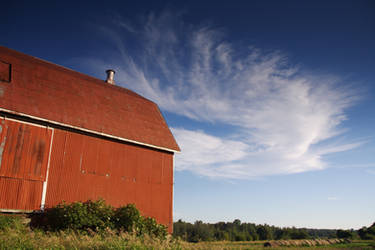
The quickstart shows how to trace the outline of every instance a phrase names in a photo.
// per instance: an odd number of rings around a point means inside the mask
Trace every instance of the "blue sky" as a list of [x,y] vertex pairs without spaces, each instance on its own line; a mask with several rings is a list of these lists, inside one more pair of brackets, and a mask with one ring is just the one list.
[[371,1],[183,1],[100,1],[81,2],[57,1],[13,3],[8,1],[0,18],[0,44],[81,72],[103,79],[107,68],[115,68],[117,84],[133,90],[158,103],[182,150],[175,159],[174,218],[192,222],[199,220],[211,222],[240,220],[262,224],[318,228],[358,228],[372,224],[375,220],[375,140],[374,136],[375,80],[375,3]]

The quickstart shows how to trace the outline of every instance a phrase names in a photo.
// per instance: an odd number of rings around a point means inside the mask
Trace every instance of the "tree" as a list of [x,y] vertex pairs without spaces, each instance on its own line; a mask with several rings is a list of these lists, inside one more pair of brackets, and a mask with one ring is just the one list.
[[336,234],[337,238],[344,239],[353,238],[353,236],[352,232],[351,232],[348,230],[343,230],[339,229]]
[[285,228],[281,229],[282,228],[277,228],[274,232],[274,239],[278,240],[283,239],[290,239],[289,231]]
[[358,231],[358,235],[359,235],[361,239],[368,240],[375,240],[375,223],[374,223],[368,228],[364,227],[362,228]]
[[260,240],[267,240],[272,239],[272,236],[271,231],[269,226],[265,224],[266,225],[259,225],[257,228],[257,233],[259,237]]
[[309,236],[306,230],[304,229],[298,229],[294,227],[291,229],[290,230],[290,238],[293,239],[305,239],[309,238]]

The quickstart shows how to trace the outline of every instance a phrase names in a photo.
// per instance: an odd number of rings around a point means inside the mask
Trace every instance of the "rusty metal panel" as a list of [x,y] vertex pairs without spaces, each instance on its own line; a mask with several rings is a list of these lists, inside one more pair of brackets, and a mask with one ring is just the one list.
[[48,185],[47,189],[46,206],[51,207],[63,201],[69,202],[103,198],[110,204],[117,207],[125,204],[134,203],[144,215],[153,217],[165,225],[170,226],[172,222],[172,179],[166,180],[172,177],[173,155],[164,152],[102,139],[66,131],[55,129],[50,166]]
[[0,177],[0,191],[2,195],[0,197],[0,209],[19,210],[25,211],[36,210],[40,210],[40,202],[41,200],[43,183],[39,181],[27,180],[20,179],[14,178]]
[[20,206],[20,209],[25,210],[38,210],[40,209],[42,193],[43,186],[43,182],[39,181],[29,180],[21,180],[21,185],[18,196],[18,200],[22,203],[18,206]]
[[162,203],[162,193],[161,184],[153,184],[151,188],[151,208],[157,208],[164,207],[164,209],[153,209],[152,212],[151,216],[158,218],[158,221],[164,224],[168,223],[167,221],[163,220],[163,213],[165,213],[165,207],[169,206],[168,205]]
[[[63,163],[64,163],[63,170],[61,173],[63,175],[61,176],[63,180],[71,180],[69,184],[65,186],[64,190],[68,195],[68,197],[74,197],[74,195],[82,189],[80,185],[80,179],[79,181],[81,165],[80,167],[82,151],[82,138],[79,134],[66,132],[66,139],[65,143]],[[70,199],[66,202],[71,202],[75,200]],[[48,193],[48,188],[47,191]]]
[[51,138],[52,130],[47,128],[19,122],[15,121],[2,119],[1,122],[2,129],[0,157],[1,158],[0,167],[0,176],[15,178],[44,181],[46,176],[46,171],[48,160],[50,142]]
[[151,201],[151,184],[142,182],[136,182],[135,185],[136,198],[136,202],[135,203],[143,215],[148,216],[152,216]]
[[83,172],[81,173],[86,174],[95,174],[98,170],[98,156],[99,146],[98,139],[93,137],[86,136],[84,139],[84,146],[82,162],[81,168]]
[[168,153],[164,153],[163,156],[162,167],[163,165],[162,176],[162,183],[165,184],[173,184],[173,154]]
[[[64,179],[60,171],[64,169],[64,151],[66,140],[66,132],[61,130],[55,129],[51,155],[49,173],[47,189],[45,207],[51,207],[57,204],[63,200],[58,197],[63,197],[63,193],[66,183],[69,179]],[[55,202],[53,198],[55,198],[59,201]]]
[[136,180],[139,183],[145,183],[145,184],[149,183],[151,179],[152,167],[152,161],[153,153],[144,148],[139,148],[137,151],[137,161],[136,165],[137,169]]
[[1,191],[0,202],[0,209],[21,210],[33,210],[40,209],[43,183],[45,181],[48,162],[49,150],[52,130],[48,128],[19,121],[0,118],[0,187]]
[[130,147],[126,147],[127,155],[127,157],[124,163],[125,165],[125,175],[127,179],[128,179],[130,183],[135,182],[136,182],[137,171],[138,171],[137,165],[138,157],[139,157],[137,153],[138,153],[138,148],[136,147],[132,147],[128,146]]
[[164,210],[160,219],[160,222],[168,226],[168,230],[172,231],[173,229],[173,188],[172,184],[163,184],[165,185],[161,185],[161,196],[160,202],[161,202],[160,206],[163,206],[164,203]]
[[114,144],[109,141],[97,139],[96,142],[98,150],[97,155],[97,163],[96,175],[105,177],[109,177],[110,176],[112,161],[112,149],[111,145]]
[[163,164],[161,164],[164,155],[159,153],[155,151],[153,153],[152,151],[153,157],[151,175],[151,182],[155,184],[161,184],[162,180],[163,172]]

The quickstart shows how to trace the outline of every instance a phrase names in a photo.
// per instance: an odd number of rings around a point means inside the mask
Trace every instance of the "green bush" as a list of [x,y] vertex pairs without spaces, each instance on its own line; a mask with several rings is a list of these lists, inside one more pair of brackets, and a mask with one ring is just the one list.
[[129,232],[140,232],[142,231],[143,223],[142,219],[143,219],[139,211],[134,204],[128,204],[128,205],[120,207],[116,209],[114,215],[115,227],[120,230],[123,230]]
[[161,239],[165,239],[167,235],[167,230],[166,226],[157,223],[155,219],[150,217],[148,217],[143,219],[144,230],[146,234],[157,237]]
[[102,231],[107,228],[116,229],[119,231],[132,232],[139,236],[146,234],[163,239],[165,239],[167,235],[167,231],[165,226],[161,224],[158,224],[154,218],[144,218],[134,204],[129,204],[116,209],[111,206],[106,204],[104,200],[92,201],[90,200],[86,202],[75,202],[70,204],[62,203],[53,208],[47,210],[42,214],[35,216],[33,225],[37,227],[42,227],[45,229],[55,231],[63,230],[96,231],[94,232]]
[[47,209],[42,216],[45,218],[45,222],[48,229],[53,230],[64,230],[68,229],[79,230],[86,230],[90,229],[94,231],[98,231],[102,230],[106,228],[113,228],[113,217],[114,211],[112,206],[108,205],[102,200],[92,201],[90,200],[83,203],[81,202],[75,202],[70,204],[62,203],[51,209]]

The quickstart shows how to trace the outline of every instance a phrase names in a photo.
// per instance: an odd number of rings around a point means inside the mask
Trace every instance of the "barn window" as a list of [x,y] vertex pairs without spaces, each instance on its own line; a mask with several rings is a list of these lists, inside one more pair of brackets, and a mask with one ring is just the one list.
[[11,64],[1,61],[0,62],[0,81],[6,82],[10,82],[11,80]]

